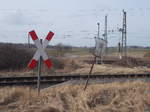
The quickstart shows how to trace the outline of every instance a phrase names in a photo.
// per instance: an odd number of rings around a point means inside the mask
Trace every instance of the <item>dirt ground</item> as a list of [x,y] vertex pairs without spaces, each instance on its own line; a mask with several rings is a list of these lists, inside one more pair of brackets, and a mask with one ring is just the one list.
[[22,87],[10,87],[0,88],[0,112],[149,112],[150,110],[150,94],[148,94],[150,91],[150,84],[145,82],[137,81],[137,82],[115,83],[103,84],[99,84],[89,85],[86,91],[83,90],[84,86],[85,85],[68,85],[50,88],[50,87],[42,90],[41,94],[38,98],[36,91],[36,90],[28,88]]

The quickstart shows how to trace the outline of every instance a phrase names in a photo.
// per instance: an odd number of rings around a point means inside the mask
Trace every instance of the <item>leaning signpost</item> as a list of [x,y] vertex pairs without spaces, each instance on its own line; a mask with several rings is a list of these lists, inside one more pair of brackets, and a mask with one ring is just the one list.
[[46,64],[48,68],[51,68],[52,67],[52,63],[45,51],[45,49],[49,43],[52,38],[54,34],[53,32],[49,32],[44,41],[42,43],[42,39],[39,39],[35,31],[34,30],[29,32],[29,36],[31,37],[35,44],[37,48],[37,50],[33,57],[33,58],[30,62],[28,66],[30,69],[34,69],[36,66],[38,62],[38,80],[37,84],[38,92],[38,96],[40,93],[40,82],[41,72],[41,68],[42,58],[45,64]]
[[92,73],[93,67],[94,69],[94,64],[97,63],[98,65],[98,60],[97,60],[99,57],[101,62],[100,62],[102,65],[102,60],[107,47],[107,40],[102,38],[101,39],[99,33],[100,35],[100,23],[97,23],[98,27],[98,34],[96,38],[95,36],[95,50],[93,54],[94,55],[94,59],[90,70],[89,74],[87,78],[87,80],[85,84],[84,90],[86,90],[90,77],[90,76]]

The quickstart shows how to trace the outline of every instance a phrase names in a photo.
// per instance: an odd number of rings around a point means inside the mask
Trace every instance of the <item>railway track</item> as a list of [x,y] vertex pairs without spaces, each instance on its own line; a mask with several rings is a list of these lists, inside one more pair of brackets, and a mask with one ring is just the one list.
[[[29,77],[0,77],[0,86],[11,86],[15,85],[19,86],[28,85],[36,85],[37,83],[37,77],[33,76]],[[63,75],[51,76],[42,76],[41,79],[41,84],[51,84],[49,85],[57,84],[68,81],[73,80],[86,80],[88,77],[88,75],[81,75],[77,74],[79,75],[65,75],[61,76]],[[150,80],[150,73],[148,74],[124,74],[108,75],[90,75],[89,78],[93,80],[99,80],[104,79],[102,80],[107,79],[107,80],[109,79],[113,80],[113,79],[117,80],[115,79],[128,79],[126,78],[132,79],[136,79],[149,78]]]

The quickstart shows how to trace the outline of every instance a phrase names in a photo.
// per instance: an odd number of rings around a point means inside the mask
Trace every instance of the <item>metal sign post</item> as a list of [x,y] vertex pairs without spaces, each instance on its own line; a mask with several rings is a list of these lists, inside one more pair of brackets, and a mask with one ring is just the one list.
[[105,49],[106,51],[107,43],[106,39],[104,39],[100,38],[100,32],[99,34],[100,28],[99,24],[100,25],[101,24],[97,23],[98,27],[98,34],[96,38],[95,36],[95,44],[96,42],[95,47],[94,58],[90,71],[85,84],[84,90],[86,90],[90,77],[90,76],[92,73],[92,71],[94,67],[95,63],[98,64],[98,60],[97,60],[99,57],[102,65],[102,62],[103,56]]
[[[40,94],[40,83],[41,75],[42,63],[42,57],[41,55],[38,61],[38,78],[37,85],[38,93],[38,97]],[[42,39],[40,39],[40,42],[42,46]]]
[[95,55],[93,62],[88,76],[85,84],[84,91],[85,91],[88,85],[89,80],[93,70],[96,60],[97,57]]

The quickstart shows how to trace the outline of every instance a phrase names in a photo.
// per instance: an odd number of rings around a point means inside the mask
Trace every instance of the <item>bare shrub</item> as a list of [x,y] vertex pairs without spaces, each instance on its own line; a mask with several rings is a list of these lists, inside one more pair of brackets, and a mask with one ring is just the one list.
[[64,67],[64,62],[58,59],[54,58],[50,59],[52,60],[53,66],[55,69],[63,69]]
[[57,109],[52,107],[44,107],[44,108],[39,111],[41,112],[61,112]]
[[43,65],[42,70],[42,71],[44,74],[48,74],[48,75],[52,73],[52,74],[57,72],[55,71],[58,69],[64,69],[65,65],[63,61],[59,59],[55,58],[51,58],[52,64],[53,65],[52,68],[49,69],[43,62],[44,67]]
[[87,100],[87,105],[91,108],[95,108],[98,104],[100,106],[109,105],[110,104],[115,95],[114,91],[112,90],[104,90],[100,92],[99,92],[92,96],[92,98],[89,98],[92,100],[88,101]]
[[25,49],[21,48],[18,47],[18,46],[7,44],[3,44],[5,45],[0,45],[0,70],[10,69],[14,70],[18,69],[22,69],[22,68],[26,67],[32,57],[32,53],[33,54],[30,50],[30,52]]
[[141,59],[131,57],[127,57],[127,58],[124,57],[120,60],[119,60],[116,62],[114,64],[126,67],[131,67],[144,66],[148,66],[147,63],[146,63],[142,61],[139,60]]
[[3,99],[0,103],[0,105],[7,105],[11,103],[13,103],[21,99],[19,98],[25,94],[19,89],[15,89],[14,91],[12,90],[8,95],[3,98]]
[[150,58],[150,52],[148,52],[144,54],[144,57]]
[[71,68],[76,69],[81,68],[73,59],[71,62]]
[[55,47],[57,54],[57,56],[62,57],[60,56],[64,56],[65,53],[71,51],[72,49],[72,47],[70,46],[65,45],[61,43],[60,43],[55,46]]

